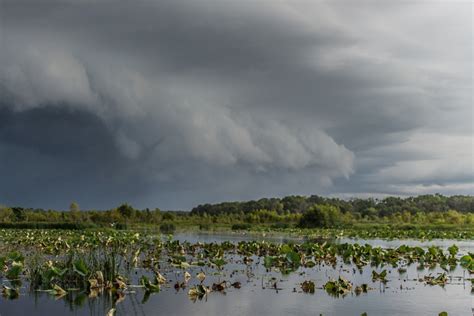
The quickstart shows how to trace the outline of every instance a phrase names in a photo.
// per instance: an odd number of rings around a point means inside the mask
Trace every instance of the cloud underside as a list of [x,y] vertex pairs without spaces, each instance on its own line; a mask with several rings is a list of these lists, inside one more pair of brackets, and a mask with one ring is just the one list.
[[7,180],[0,183],[0,203],[63,208],[73,199],[88,207],[109,207],[126,200],[140,206],[187,208],[196,203],[229,199],[244,199],[290,194],[372,194],[473,193],[472,27],[470,3],[466,2],[423,1],[412,4],[398,2],[385,6],[366,1],[357,4],[272,1],[270,6],[268,2],[174,1],[112,2],[108,1],[16,1],[2,2],[0,72],[0,172]]

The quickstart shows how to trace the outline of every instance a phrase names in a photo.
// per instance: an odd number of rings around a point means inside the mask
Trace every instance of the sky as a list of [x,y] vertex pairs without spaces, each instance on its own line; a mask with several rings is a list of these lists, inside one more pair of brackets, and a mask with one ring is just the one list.
[[389,1],[341,0],[239,0],[1,0],[0,5],[0,205],[67,209],[72,200],[85,209],[111,208],[127,201],[138,208],[189,209],[201,203],[313,194],[343,197],[374,197],[428,194],[474,194],[473,31],[474,6],[470,0],[393,0]]

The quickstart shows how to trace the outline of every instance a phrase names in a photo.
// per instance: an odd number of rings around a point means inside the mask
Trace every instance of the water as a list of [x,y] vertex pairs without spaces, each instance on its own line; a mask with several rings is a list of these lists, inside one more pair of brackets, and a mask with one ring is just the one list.
[[[193,276],[186,289],[174,290],[173,283],[183,280],[182,272],[176,274],[177,269],[164,265],[161,270],[171,282],[158,293],[151,294],[147,302],[142,303],[144,292],[142,288],[130,288],[122,301],[116,304],[117,315],[298,315],[360,315],[365,312],[369,315],[437,315],[444,310],[450,315],[473,315],[473,297],[468,273],[460,267],[447,273],[451,278],[445,287],[427,285],[417,280],[430,273],[434,275],[443,271],[439,267],[432,270],[417,271],[416,265],[411,265],[404,274],[400,274],[396,268],[387,268],[389,282],[385,285],[379,282],[372,282],[371,275],[372,267],[364,267],[361,273],[353,270],[354,266],[338,263],[336,268],[318,265],[312,268],[300,268],[287,276],[275,271],[269,272],[259,263],[257,257],[253,257],[255,264],[248,267],[237,257],[231,256],[221,275],[212,275],[217,270],[207,267],[192,267],[188,270]],[[48,293],[40,292],[30,293],[26,285],[22,289],[20,298],[16,300],[0,299],[0,315],[105,315],[112,305],[112,298],[106,294],[90,299],[78,292],[72,292],[67,296],[57,300]],[[194,276],[202,270],[206,275],[205,284],[210,285],[224,280],[241,282],[240,290],[229,286],[224,293],[212,292],[195,302],[189,299],[187,294],[189,287],[200,283]],[[386,247],[396,247],[401,244],[417,245],[425,247],[435,244],[444,248],[454,243],[464,252],[473,250],[474,245],[472,241],[437,241],[423,242],[412,240],[395,241],[342,239],[336,242],[351,242],[366,243]],[[353,282],[354,286],[367,283],[372,289],[357,296],[351,293],[343,297],[333,297],[320,287],[331,278],[338,278],[340,275]],[[178,234],[175,238],[192,242],[214,242],[262,239],[280,242],[294,239],[282,236],[260,237],[234,234],[224,235]],[[300,285],[304,280],[313,280],[317,286],[314,294],[302,293]],[[131,277],[137,283],[137,279],[144,271],[138,270]],[[278,290],[273,288],[276,281]]]
[[[337,243],[366,244],[386,248],[396,248],[402,245],[406,245],[411,247],[418,246],[425,249],[431,246],[437,246],[445,249],[455,244],[459,249],[459,251],[465,253],[470,252],[474,252],[474,241],[468,240],[435,239],[431,240],[405,239],[395,239],[391,240],[381,239],[372,239],[350,238],[344,237],[328,241]],[[279,243],[292,242],[303,242],[305,237],[300,237],[281,235],[275,235],[271,234],[267,235],[247,233],[243,232],[230,232],[228,233],[180,233],[173,236],[173,239],[194,243],[199,242],[206,242],[204,243],[216,242],[220,243],[226,241],[234,242],[255,240],[260,241],[266,241]]]

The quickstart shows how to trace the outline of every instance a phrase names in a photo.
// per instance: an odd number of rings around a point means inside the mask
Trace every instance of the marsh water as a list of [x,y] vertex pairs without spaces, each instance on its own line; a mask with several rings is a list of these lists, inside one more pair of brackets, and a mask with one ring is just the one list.
[[[437,315],[444,310],[450,315],[473,315],[474,304],[469,273],[460,267],[447,272],[450,281],[444,286],[430,286],[418,279],[430,274],[435,275],[444,271],[438,266],[433,269],[421,269],[415,264],[408,266],[406,272],[400,273],[397,268],[383,267],[388,270],[387,283],[373,282],[371,277],[372,267],[366,266],[360,271],[355,269],[353,265],[339,262],[336,268],[330,266],[320,265],[310,268],[301,267],[288,274],[266,269],[260,262],[259,257],[253,257],[254,265],[245,265],[237,257],[231,258],[221,271],[208,267],[191,266],[188,270],[193,277],[189,282],[186,289],[175,289],[173,283],[183,279],[183,272],[164,268],[163,273],[169,281],[159,292],[147,296],[141,287],[131,287],[126,291],[126,295],[115,301],[116,315],[327,315],[360,315],[365,312],[369,315]],[[71,291],[65,296],[58,299],[46,292],[29,292],[27,284],[24,284],[19,298],[14,300],[0,299],[0,315],[106,315],[115,300],[105,293],[91,299],[84,293]],[[458,246],[461,253],[474,252],[474,241],[442,240],[427,241],[407,240],[361,240],[344,238],[331,242],[347,242],[394,248],[402,244],[425,247],[436,245],[444,249],[454,244]],[[237,242],[243,240],[267,240],[271,242],[302,241],[297,238],[281,236],[257,236],[238,234],[177,234],[173,238],[183,241],[196,242]],[[368,292],[357,295],[352,292],[344,296],[331,296],[321,286],[330,279],[337,279],[340,275],[356,284],[368,284],[369,288]],[[198,299],[189,299],[188,288],[201,282],[194,277],[201,271],[207,275],[204,283],[209,284],[225,281],[240,282],[241,288],[228,287],[223,291],[214,291]],[[313,280],[317,286],[313,294],[302,292],[300,284],[306,280]],[[140,275],[141,271],[137,270],[133,274]]]

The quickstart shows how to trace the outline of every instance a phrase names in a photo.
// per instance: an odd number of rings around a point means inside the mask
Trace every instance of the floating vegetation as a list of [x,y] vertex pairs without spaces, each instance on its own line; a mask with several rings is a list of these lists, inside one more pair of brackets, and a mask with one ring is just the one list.
[[463,256],[460,258],[460,262],[461,266],[468,270],[471,274],[474,274],[474,253],[468,253],[468,254]]
[[324,286],[324,288],[328,294],[338,297],[339,296],[343,296],[347,294],[351,291],[352,287],[352,283],[340,276],[337,280],[331,280],[327,282]]
[[367,293],[370,288],[369,287],[367,284],[363,284],[359,286],[356,286],[354,290],[354,292],[357,294],[355,295],[360,295],[362,293]]
[[58,298],[65,296],[67,293],[67,291],[66,291],[58,285],[56,283],[51,290],[49,290],[50,293]]
[[407,269],[405,268],[400,267],[399,269],[398,267],[398,270],[399,274],[403,274],[407,272]]
[[[447,271],[436,275],[429,274],[416,280],[425,284],[443,286],[452,280],[447,276],[451,267],[460,267],[470,273],[474,268],[473,253],[460,253],[457,245],[442,249],[438,247],[422,247],[404,245],[394,248],[386,248],[354,243],[303,242],[275,243],[264,241],[253,241],[196,243],[184,242],[154,235],[146,235],[131,231],[116,231],[16,230],[0,230],[0,276],[2,284],[2,296],[8,299],[18,298],[25,289],[50,293],[53,297],[80,302],[86,298],[93,299],[103,296],[112,297],[112,305],[107,306],[110,315],[116,312],[116,305],[124,300],[131,291],[143,293],[142,304],[153,295],[161,295],[160,292],[169,289],[186,294],[193,303],[206,297],[212,293],[224,293],[236,291],[253,280],[262,278],[262,288],[277,292],[285,288],[284,283],[291,273],[298,274],[301,278],[289,288],[301,288],[300,292],[314,294],[319,290],[335,297],[342,297],[350,293],[357,295],[368,292],[374,284],[369,282],[380,282],[381,289],[394,278],[408,276],[407,268],[413,265],[421,269],[438,267]],[[315,282],[308,279],[306,273],[323,270],[330,273],[323,278],[328,281],[321,287],[317,288]],[[367,283],[358,284],[350,277],[363,271],[368,274]],[[390,274],[393,270],[400,273]]]
[[375,270],[373,271],[372,272],[372,280],[375,281],[380,281],[384,283],[388,282],[387,281],[386,277],[387,275],[387,270],[384,270],[379,273],[378,274]]
[[311,294],[315,293],[315,283],[312,281],[303,281],[305,282],[301,283],[301,288],[304,293],[311,293]]
[[163,284],[167,283],[167,281],[165,277],[159,272],[157,272],[156,275],[156,279],[158,283],[159,284]]
[[143,286],[144,286],[146,292],[151,293],[155,293],[160,291],[160,285],[156,279],[154,283],[152,283],[146,276],[142,276],[140,280],[140,284]]
[[206,276],[204,273],[205,272],[200,271],[202,272],[199,272],[196,276],[197,278],[201,283],[205,280]]
[[402,227],[394,225],[384,224],[374,224],[360,227],[355,226],[343,228],[314,228],[310,229],[292,228],[278,229],[274,227],[254,228],[251,230],[268,234],[283,233],[294,236],[306,236],[312,239],[327,239],[344,237],[366,239],[386,239],[390,240],[397,239],[418,239],[422,240],[445,239],[470,240],[474,240],[474,230],[471,228],[463,228],[452,227],[448,229],[433,227],[419,226],[411,227]]
[[217,283],[213,283],[212,288],[213,291],[217,291],[221,292],[225,290],[227,288],[227,284],[226,281],[224,281]]
[[436,277],[431,275],[424,276],[423,280],[429,285],[436,285],[443,286],[448,282],[448,278],[446,274],[447,273],[442,273],[437,276]]
[[189,296],[190,300],[195,301],[198,299],[200,300],[211,291],[209,288],[201,284],[199,284],[189,289],[188,294],[188,298]]
[[4,297],[8,299],[15,299],[19,297],[19,290],[16,288],[12,288],[5,285],[3,285],[2,288],[2,293],[3,297]]

